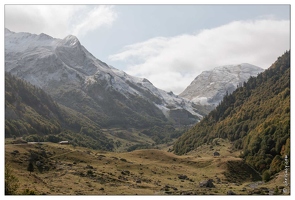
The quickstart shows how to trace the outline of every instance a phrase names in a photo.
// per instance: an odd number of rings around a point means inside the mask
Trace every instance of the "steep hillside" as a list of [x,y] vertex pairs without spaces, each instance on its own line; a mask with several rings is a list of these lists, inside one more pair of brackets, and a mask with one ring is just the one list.
[[72,109],[57,103],[46,93],[41,89],[6,72],[5,77],[5,138],[18,137],[23,137],[25,140],[33,142],[43,141],[58,142],[62,140],[68,140],[71,144],[96,149],[100,149],[116,151],[128,151],[145,148],[156,148],[157,145],[171,142],[182,134],[183,130],[174,128],[172,125],[158,126],[155,124],[147,128],[139,129],[121,128],[101,129],[99,125],[81,113]]
[[[29,82],[34,85],[39,87],[51,95],[54,100],[63,105],[80,112],[99,125],[106,128],[114,127],[129,128],[144,128],[156,125],[165,125],[178,122],[182,125],[192,124],[198,121],[202,117],[189,101],[172,94],[156,88],[148,80],[131,76],[97,59],[83,47],[75,36],[70,35],[63,39],[56,39],[44,34],[37,35],[28,33],[14,33],[5,28],[5,70],[16,76]],[[181,117],[178,117],[177,113],[181,113]]]
[[41,89],[34,86],[29,83],[15,77],[8,73],[5,73],[5,137],[19,137],[23,136],[23,138],[29,141],[47,141],[58,142],[62,140],[68,140],[73,144],[98,149],[113,150],[113,141],[109,140],[100,130],[99,126],[89,119],[81,114],[68,108],[59,105],[51,99],[52,98]]
[[276,62],[268,69],[255,78],[251,77],[247,83],[237,89],[230,95],[227,94],[219,105],[207,116],[203,120],[190,130],[180,137],[173,147],[176,154],[183,154],[192,150],[205,143],[211,143],[214,138],[227,138],[232,141],[236,149],[240,149],[242,157],[259,172],[263,172],[269,170],[272,174],[284,169],[284,160],[285,156],[289,157],[290,153],[290,52],[286,52],[285,54],[278,58]]
[[240,85],[244,82],[248,80],[251,76],[255,77],[259,73],[263,72],[263,69],[253,65],[245,63],[237,65],[229,65],[225,66],[217,67],[212,70],[203,72],[195,78],[192,82],[179,96],[188,99],[193,102],[200,107],[204,107],[203,109],[207,114],[216,107],[227,93],[231,93]]

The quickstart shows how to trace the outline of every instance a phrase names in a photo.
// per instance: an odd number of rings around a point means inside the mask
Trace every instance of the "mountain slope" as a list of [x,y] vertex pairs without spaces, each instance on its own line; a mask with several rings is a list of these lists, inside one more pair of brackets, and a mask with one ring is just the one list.
[[6,72],[5,77],[5,137],[23,137],[29,140],[36,141],[34,140],[58,142],[62,140],[68,140],[73,144],[97,149],[112,150],[113,146],[113,142],[106,137],[100,130],[100,127],[88,118],[68,108],[59,105],[48,95],[41,89],[34,86],[29,83],[15,77]]
[[179,96],[186,98],[198,105],[201,105],[205,107],[208,113],[216,107],[227,93],[232,93],[237,87],[239,85],[248,80],[252,76],[256,76],[264,70],[254,65],[244,63],[237,65],[229,65],[225,66],[217,67],[212,70],[203,72],[195,78],[192,82]]
[[26,33],[14,33],[5,28],[5,70],[43,89],[47,92],[59,103],[84,114],[92,120],[104,127],[138,127],[140,128],[171,123],[192,124],[198,121],[202,117],[189,101],[176,96],[156,88],[147,80],[131,76],[104,63],[97,59],[86,50],[75,36],[68,36],[62,40],[53,38],[44,34],[37,35]]
[[229,138],[234,144],[235,148],[242,150],[242,157],[257,170],[262,172],[268,169],[273,173],[283,169],[284,165],[283,159],[286,154],[289,158],[290,152],[290,52],[286,52],[283,56],[279,57],[277,61],[268,69],[255,78],[253,77],[242,87],[240,87],[231,94],[225,96],[222,102],[199,123],[193,128],[180,137],[173,147],[176,154],[183,154],[192,150],[204,143],[211,143],[214,138]]

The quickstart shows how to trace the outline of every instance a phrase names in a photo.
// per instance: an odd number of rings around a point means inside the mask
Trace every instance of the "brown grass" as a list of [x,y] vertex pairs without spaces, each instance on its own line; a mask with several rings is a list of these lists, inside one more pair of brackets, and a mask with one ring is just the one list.
[[[237,156],[240,152],[231,152],[229,143],[225,141],[220,141],[219,145],[212,148],[208,145],[206,145],[196,151],[184,156],[178,156],[166,151],[153,149],[145,150],[138,150],[126,153],[96,151],[84,148],[48,143],[41,145],[36,144],[26,145],[17,145],[5,144],[5,161],[10,164],[20,182],[19,193],[26,189],[34,190],[38,194],[63,195],[119,195],[123,194],[136,195],[153,195],[172,194],[176,195],[183,194],[195,194],[199,195],[210,194],[225,195],[229,189],[238,194],[247,194],[253,189],[247,186],[252,180],[241,180],[245,177],[236,176],[232,173],[237,173],[247,175],[249,169],[241,167],[235,171],[229,163],[232,162],[242,164],[241,159]],[[31,152],[37,154],[44,165],[48,166],[48,170],[44,170],[40,173],[34,164],[35,171],[30,175],[27,169]],[[211,178],[216,188],[199,188],[199,182]],[[281,180],[279,177],[267,183],[267,187],[274,188]],[[216,149],[221,153],[221,157],[213,157],[212,154]],[[178,175],[186,175],[187,179],[180,179]],[[12,152],[16,150],[20,153],[13,155]],[[230,181],[231,176],[236,178]],[[46,157],[43,156],[45,151]]]

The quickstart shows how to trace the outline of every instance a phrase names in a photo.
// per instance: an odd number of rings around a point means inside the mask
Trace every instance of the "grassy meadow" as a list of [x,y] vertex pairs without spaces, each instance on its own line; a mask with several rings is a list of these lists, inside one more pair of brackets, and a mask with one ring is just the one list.
[[[254,170],[243,162],[239,156],[240,152],[233,151],[229,142],[217,138],[213,145],[204,145],[186,155],[178,156],[166,150],[153,149],[137,150],[130,152],[108,152],[100,151],[69,145],[62,145],[54,143],[45,143],[11,144],[12,139],[7,139],[5,146],[5,164],[13,171],[13,175],[19,180],[18,194],[22,194],[24,190],[28,189],[32,191],[36,194],[57,195],[207,195],[211,194],[216,195],[225,195],[231,193],[244,195],[253,194],[282,194],[282,190],[284,186],[284,171],[278,174],[265,184],[261,179],[261,176]],[[200,187],[200,182],[204,181],[212,178],[214,187]],[[30,173],[27,169],[31,159],[34,167],[34,171]],[[220,156],[212,156],[215,151],[219,152]]]

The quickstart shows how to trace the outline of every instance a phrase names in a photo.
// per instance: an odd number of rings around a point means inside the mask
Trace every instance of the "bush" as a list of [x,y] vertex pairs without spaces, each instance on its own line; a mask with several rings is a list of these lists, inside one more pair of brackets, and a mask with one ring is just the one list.
[[262,177],[265,182],[268,182],[270,179],[270,174],[269,170],[268,170],[264,171],[264,172]]
[[13,171],[11,169],[8,165],[5,165],[5,195],[15,195],[19,186],[19,180],[13,175]]
[[34,190],[26,189],[25,189],[22,194],[23,195],[36,195],[35,191]]
[[92,170],[88,170],[87,173],[88,176],[93,176],[93,174],[94,174]]

